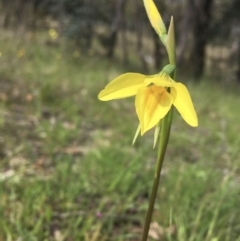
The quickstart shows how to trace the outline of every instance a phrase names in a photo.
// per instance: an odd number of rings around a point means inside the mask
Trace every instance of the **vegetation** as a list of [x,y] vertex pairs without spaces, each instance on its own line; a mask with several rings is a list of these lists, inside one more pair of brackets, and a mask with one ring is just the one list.
[[[155,167],[155,154],[150,154],[153,142],[153,132],[148,134],[138,140],[134,147],[130,145],[138,124],[132,99],[106,103],[98,101],[97,94],[109,80],[125,71],[115,62],[109,62],[90,50],[87,56],[83,56],[71,43],[52,39],[51,32],[37,32],[16,37],[11,31],[2,30],[0,56],[0,159],[0,240],[64,240],[68,241],[79,240],[94,241],[139,240],[141,234]],[[195,129],[188,127],[176,112],[169,146],[163,170],[163,177],[156,204],[150,234],[151,240],[182,241],[240,241],[240,228],[239,149],[240,139],[239,134],[239,87],[207,81],[199,83],[185,82],[191,91],[199,118],[200,126]],[[131,72],[137,68],[132,64]]]
[[[48,19],[53,19],[58,23],[53,27],[60,35],[65,36],[74,41],[81,51],[86,53],[93,47],[96,40],[102,48],[106,56],[111,59],[115,57],[120,48],[122,62],[126,67],[131,61],[130,56],[134,50],[141,64],[141,69],[149,70],[149,62],[154,63],[157,70],[161,69],[164,50],[159,43],[159,40],[149,24],[142,1],[134,0],[117,0],[113,1],[105,0],[70,0],[18,0],[12,1],[4,0],[0,0],[0,26],[6,29],[13,29],[16,31],[30,30],[34,31],[45,28],[48,24]],[[173,15],[176,23],[176,34],[178,46],[177,53],[178,66],[180,64],[184,74],[193,77],[192,80],[200,80],[209,69],[209,62],[211,65],[211,70],[212,77],[216,74],[220,76],[229,71],[232,79],[240,81],[240,59],[239,22],[239,0],[184,0],[178,1],[174,0],[168,1],[155,0],[156,5],[163,15],[163,19],[167,27],[170,22],[171,15]],[[153,46],[152,51],[146,50],[144,39],[147,36]],[[216,48],[212,53],[210,60],[207,48],[210,46]],[[133,48],[127,47],[135,40]],[[226,47],[228,50],[227,59],[225,52]],[[191,62],[191,68],[189,68],[189,62]]]

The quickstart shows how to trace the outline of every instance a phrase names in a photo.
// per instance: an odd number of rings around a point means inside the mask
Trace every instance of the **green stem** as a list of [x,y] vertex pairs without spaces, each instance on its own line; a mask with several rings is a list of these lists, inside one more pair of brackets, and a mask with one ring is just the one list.
[[158,153],[156,170],[155,174],[154,181],[150,198],[149,203],[148,209],[145,221],[144,229],[142,239],[142,241],[146,241],[148,237],[148,234],[152,216],[154,206],[159,184],[162,166],[169,138],[173,113],[173,109],[172,106],[170,110],[168,113],[163,119],[160,124],[161,124],[160,135],[159,146]]
[[[161,120],[160,125],[160,136],[158,153],[157,160],[157,166],[155,174],[154,181],[150,198],[149,205],[145,221],[144,229],[142,239],[142,241],[147,241],[150,224],[154,207],[156,197],[158,189],[161,173],[162,166],[170,134],[172,120],[173,112],[173,107],[171,107],[171,108],[167,115]],[[174,27],[173,17],[171,17],[171,20],[169,28],[167,37],[161,39],[161,35],[160,38],[163,42],[163,43],[166,47],[170,64],[174,65],[176,68],[176,55]],[[175,81],[176,73],[176,69],[171,75],[171,76]],[[170,89],[167,90],[170,92]]]

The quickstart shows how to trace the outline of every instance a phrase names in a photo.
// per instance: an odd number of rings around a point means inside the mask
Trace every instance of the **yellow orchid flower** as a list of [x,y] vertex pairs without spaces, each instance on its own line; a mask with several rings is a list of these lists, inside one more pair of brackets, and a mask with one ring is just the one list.
[[160,14],[159,13],[157,9],[155,4],[154,4],[153,0],[143,0],[146,11],[149,19],[152,26],[155,30],[158,35],[161,36],[165,34],[166,34],[166,28]]
[[[182,83],[176,82],[167,74],[161,72],[160,74],[149,76],[137,73],[129,73],[123,74],[116,78],[111,82],[99,93],[98,98],[103,101],[105,101],[124,98],[136,95],[135,102],[136,112],[140,123],[141,135],[158,124],[158,123],[168,112],[173,104],[186,122],[190,125],[194,127],[198,125],[198,120],[190,95],[186,87]],[[171,88],[169,93],[166,88]]]

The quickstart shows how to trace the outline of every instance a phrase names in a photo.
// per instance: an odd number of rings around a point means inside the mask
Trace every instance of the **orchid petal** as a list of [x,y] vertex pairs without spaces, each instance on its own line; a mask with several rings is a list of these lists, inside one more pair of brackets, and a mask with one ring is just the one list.
[[173,104],[177,109],[181,115],[184,120],[190,125],[194,127],[198,126],[198,119],[189,93],[187,89],[184,84],[179,83],[175,83],[174,87],[172,88],[171,89],[171,94],[173,98]]
[[121,75],[116,78],[106,86],[104,90],[103,90],[99,93],[98,98],[103,101],[106,101],[114,99],[119,99],[128,97],[136,95],[137,92],[141,87],[145,86],[144,81],[146,77],[146,76],[141,74],[135,73],[128,73]]
[[153,127],[166,115],[170,108],[172,104],[173,100],[171,95],[163,88],[158,87],[154,86],[149,86],[151,87],[144,87],[139,90],[136,96],[135,102],[136,110],[140,122],[141,128],[141,135],[142,135],[147,131]]

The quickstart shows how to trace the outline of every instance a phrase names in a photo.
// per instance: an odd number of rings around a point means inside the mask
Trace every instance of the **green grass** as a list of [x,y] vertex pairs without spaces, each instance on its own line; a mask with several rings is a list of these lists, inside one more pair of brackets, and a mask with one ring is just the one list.
[[[109,63],[97,54],[90,57],[76,55],[76,49],[63,41],[51,43],[48,36],[45,32],[19,37],[10,32],[3,31],[0,38],[1,43],[0,72],[0,185],[0,241],[27,240],[73,241],[77,240],[92,241],[105,241],[140,240],[154,173],[156,150],[152,150],[153,135],[151,131],[138,139],[134,147],[130,145],[138,124],[132,99],[104,103],[97,100],[97,95],[107,82],[124,71],[114,63]],[[200,84],[187,83],[196,107],[200,124],[198,128],[191,128],[175,113],[170,141],[164,165],[162,178],[153,216],[153,227],[151,231],[151,240],[172,241],[240,241],[240,216],[239,149],[240,141],[239,108],[240,104],[239,87],[223,86],[216,82],[204,82]]]

